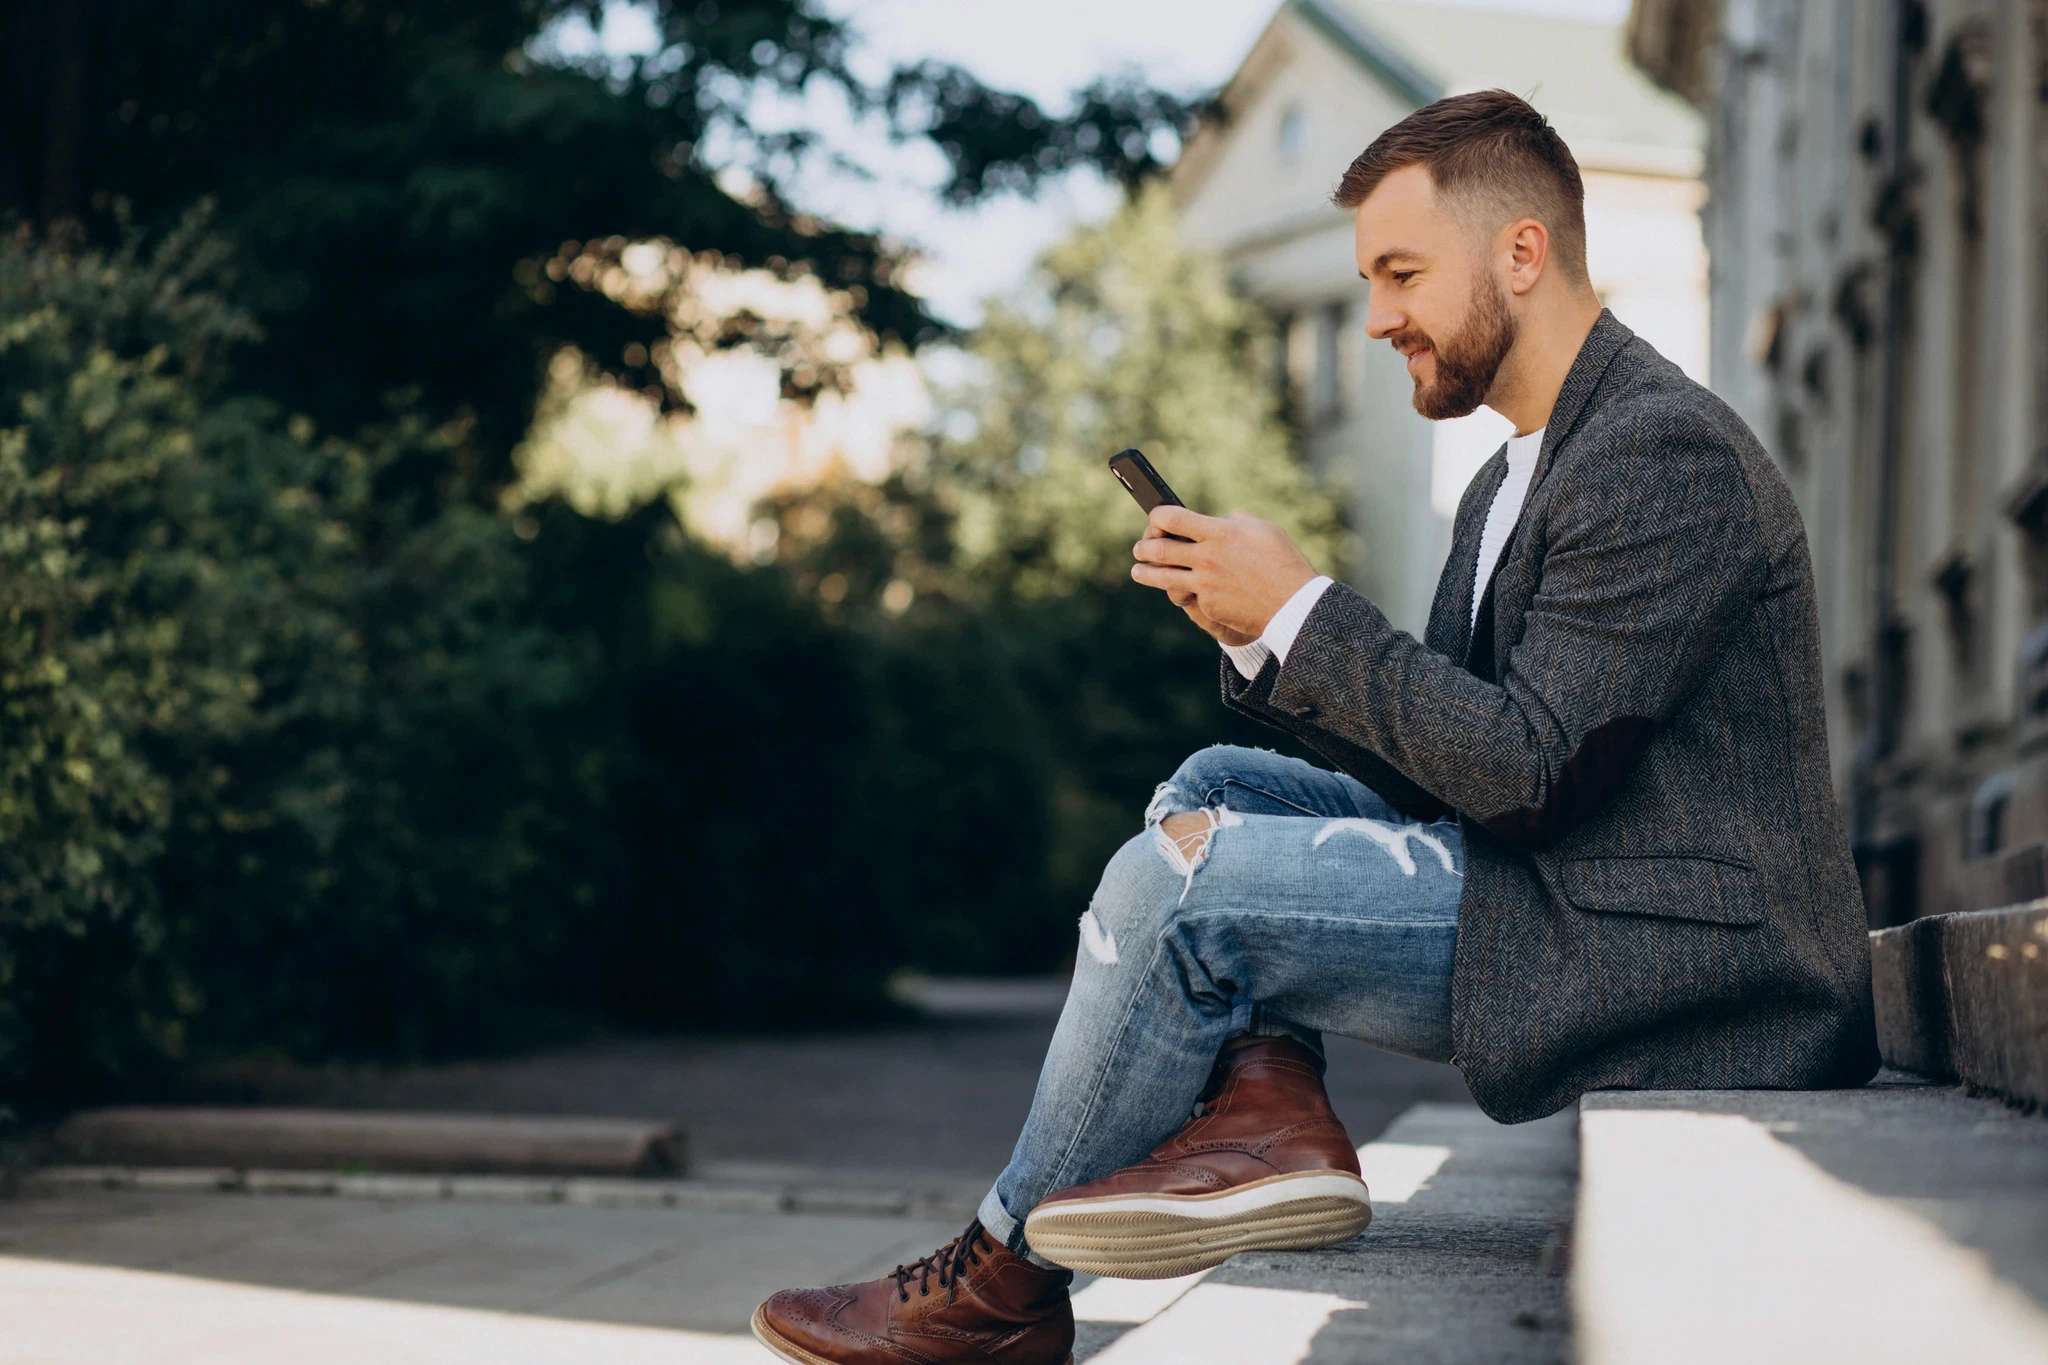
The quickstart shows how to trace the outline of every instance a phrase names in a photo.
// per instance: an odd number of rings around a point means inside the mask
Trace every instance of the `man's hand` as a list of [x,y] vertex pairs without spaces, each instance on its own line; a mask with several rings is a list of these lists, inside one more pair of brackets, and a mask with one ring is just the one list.
[[1149,513],[1147,536],[1134,547],[1133,579],[1161,590],[1200,627],[1224,644],[1244,645],[1258,638],[1273,615],[1296,591],[1316,577],[1316,571],[1283,530],[1270,522],[1238,510],[1223,518],[1207,517],[1182,507],[1161,504]]

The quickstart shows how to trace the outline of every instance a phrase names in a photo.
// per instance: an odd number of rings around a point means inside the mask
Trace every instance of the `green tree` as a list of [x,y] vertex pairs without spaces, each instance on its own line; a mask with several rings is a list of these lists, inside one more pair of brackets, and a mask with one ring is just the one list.
[[[628,251],[815,277],[874,339],[942,336],[884,242],[804,214],[786,191],[814,161],[809,139],[750,121],[756,95],[834,90],[948,157],[956,202],[1090,164],[1132,183],[1156,168],[1189,104],[1130,84],[1100,83],[1060,118],[953,69],[925,63],[864,84],[848,65],[854,33],[810,0],[650,0],[658,49],[620,66],[551,61],[537,40],[598,0],[0,0],[0,208],[40,234],[0,247],[0,1082],[49,1097],[201,1049],[278,1048],[302,1056],[464,1051],[533,1037],[564,1021],[657,1024],[843,1020],[879,1008],[886,969],[905,955],[934,966],[1048,966],[1068,942],[1075,890],[1133,821],[1142,782],[1192,742],[1218,734],[1211,651],[1160,603],[1115,578],[1114,540],[1135,533],[1098,464],[1129,439],[1163,440],[1155,449],[1191,498],[1266,507],[1286,489],[1193,471],[1242,435],[1262,468],[1263,429],[1147,411],[1130,394],[1060,381],[1074,403],[1102,405],[1120,426],[1087,475],[1104,486],[1090,509],[1015,474],[1022,447],[951,449],[915,476],[858,495],[822,538],[788,537],[787,563],[741,569],[692,544],[657,507],[605,522],[549,501],[499,514],[549,361],[573,347],[609,380],[684,403],[661,362],[690,272],[620,289]],[[1142,370],[1142,329],[1176,327],[1217,361],[1260,344],[1250,315],[1213,311],[1214,267],[1158,277],[1126,257],[1153,238],[1098,252],[1111,289],[1054,306],[1048,354],[1069,357],[1088,315],[1123,321],[1129,344],[1085,333],[1095,362],[1193,403],[1206,380],[1170,355]],[[801,345],[767,319],[695,319],[695,338],[785,359],[788,391],[801,398],[831,376],[806,370]],[[986,334],[996,370],[1030,363]],[[1020,861],[989,879],[992,849]],[[1093,440],[1072,413],[1061,440]]]
[[1321,565],[1338,567],[1345,540],[1333,502],[1300,467],[1268,384],[1274,338],[1265,317],[1231,290],[1220,261],[1181,246],[1165,189],[1144,191],[1105,224],[1081,230],[1046,253],[1030,283],[965,340],[972,379],[952,399],[929,459],[874,487],[844,479],[777,500],[778,558],[795,591],[868,641],[877,662],[869,725],[886,746],[867,787],[889,816],[877,826],[886,913],[907,958],[932,969],[1042,971],[1072,951],[1073,924],[1114,848],[1137,831],[1148,795],[1190,751],[1212,742],[1274,743],[1279,737],[1220,706],[1217,648],[1157,593],[1129,581],[1130,547],[1144,519],[1105,468],[1108,456],[1134,443],[1146,450],[1190,506],[1218,511],[1241,507],[1280,521]]
[[[68,221],[113,241],[123,205],[152,231],[166,231],[202,196],[218,203],[217,227],[240,251],[242,301],[269,339],[242,359],[240,379],[335,431],[380,421],[388,394],[410,393],[435,420],[466,419],[449,457],[484,497],[509,476],[508,453],[529,424],[547,360],[568,344],[630,385],[665,391],[658,361],[668,299],[617,300],[600,283],[628,242],[657,236],[737,264],[824,280],[872,332],[914,343],[942,330],[900,281],[900,257],[878,238],[808,216],[783,190],[814,165],[808,134],[764,131],[749,117],[757,95],[836,91],[853,108],[940,148],[955,170],[946,193],[959,201],[1022,188],[1081,164],[1133,179],[1157,167],[1156,150],[1192,118],[1192,105],[1127,83],[1097,83],[1063,119],[942,63],[917,64],[871,86],[848,63],[858,34],[809,0],[648,0],[657,50],[628,63],[548,61],[539,41],[558,20],[602,14],[603,0],[306,0],[224,5],[214,0],[0,0],[0,40],[9,78],[0,84],[0,205],[47,229]],[[725,342],[778,349],[772,329],[736,327]],[[386,471],[434,487],[443,466]]]
[[953,487],[962,554],[970,569],[1007,594],[1036,599],[1125,583],[1142,518],[1104,466],[1109,456],[1128,446],[1139,446],[1191,507],[1217,514],[1241,507],[1281,522],[1318,564],[1336,566],[1343,544],[1334,502],[1319,490],[1296,459],[1271,384],[1275,339],[1268,319],[1230,287],[1220,259],[1181,246],[1168,188],[1154,184],[1104,224],[1078,232],[1046,253],[1025,293],[994,305],[967,345],[975,374],[954,409],[970,436],[941,443],[939,474]]
[[1132,832],[1149,793],[1189,751],[1211,742],[1274,744],[1279,736],[1224,710],[1217,695],[1217,648],[1160,595],[1129,580],[1130,546],[1143,532],[1143,517],[1105,467],[1110,454],[1137,445],[1191,507],[1216,514],[1240,507],[1282,523],[1317,564],[1338,572],[1346,542],[1335,505],[1295,458],[1273,385],[1275,339],[1268,319],[1230,287],[1221,260],[1181,245],[1168,189],[1154,184],[1103,225],[1080,231],[1044,255],[1030,294],[993,308],[968,345],[981,370],[965,406],[973,436],[941,446],[939,461],[953,487],[961,556],[968,573],[1033,646],[1023,653],[1025,686],[1038,701],[1056,738],[1047,790],[1045,879],[1058,903],[1078,914],[1107,856]]

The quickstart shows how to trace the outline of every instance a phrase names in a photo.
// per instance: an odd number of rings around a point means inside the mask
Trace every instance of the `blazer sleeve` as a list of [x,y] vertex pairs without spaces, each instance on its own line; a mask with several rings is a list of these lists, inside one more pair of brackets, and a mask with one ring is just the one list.
[[1636,420],[1630,431],[1554,471],[1562,481],[1547,506],[1541,574],[1519,641],[1511,648],[1499,683],[1487,682],[1393,626],[1367,599],[1340,583],[1324,594],[1268,690],[1266,706],[1371,754],[1503,840],[1528,850],[1549,846],[1600,807],[1621,782],[1660,724],[1712,666],[1722,640],[1754,601],[1767,568],[1755,503],[1738,455],[1727,439],[1676,418]]
[[1270,656],[1255,679],[1246,680],[1226,658],[1221,669],[1222,699],[1228,707],[1292,735],[1322,755],[1339,770],[1364,783],[1388,803],[1412,819],[1429,822],[1445,819],[1455,813],[1446,805],[1376,755],[1307,720],[1299,719],[1272,706],[1267,698],[1280,667]]

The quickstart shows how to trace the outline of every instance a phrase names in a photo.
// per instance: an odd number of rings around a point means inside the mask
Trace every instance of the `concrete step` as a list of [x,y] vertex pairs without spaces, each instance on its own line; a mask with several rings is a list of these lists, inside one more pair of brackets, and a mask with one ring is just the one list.
[[1579,1360],[1585,1365],[1745,1361],[1746,1365],[1921,1365],[1931,1361],[2037,1365],[2048,1358],[2048,1122],[1997,1103],[1889,1073],[1871,1088],[1833,1092],[1605,1092],[1582,1101],[1573,1294]]
[[422,1113],[290,1108],[133,1106],[84,1111],[67,1119],[52,1136],[58,1151],[71,1162],[118,1166],[158,1166],[376,1172],[615,1176],[681,1175],[685,1165],[684,1137],[672,1123],[657,1120]]
[[2048,1104],[2048,899],[2003,909],[1936,915],[1872,934],[1873,992],[1877,1010],[1880,1049],[1889,1065],[1938,1079],[1956,1079],[2035,1104]]

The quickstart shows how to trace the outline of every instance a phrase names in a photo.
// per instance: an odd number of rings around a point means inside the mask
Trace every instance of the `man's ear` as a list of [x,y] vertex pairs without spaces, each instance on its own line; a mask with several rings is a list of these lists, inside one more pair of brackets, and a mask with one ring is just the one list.
[[1549,231],[1539,220],[1524,218],[1509,224],[1502,230],[1508,267],[1508,289],[1515,295],[1525,295],[1535,287],[1547,268],[1550,243]]

